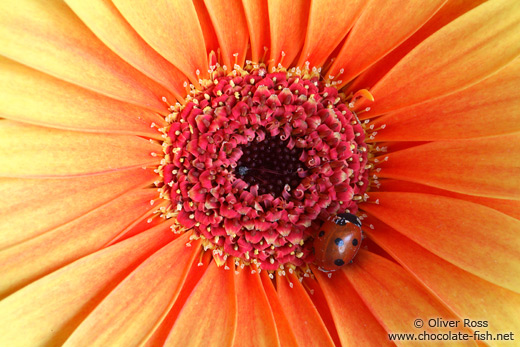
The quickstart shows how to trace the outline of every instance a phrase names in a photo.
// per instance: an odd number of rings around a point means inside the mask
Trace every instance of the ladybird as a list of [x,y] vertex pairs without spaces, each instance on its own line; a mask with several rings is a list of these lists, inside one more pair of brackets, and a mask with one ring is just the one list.
[[340,268],[345,264],[351,262],[359,250],[361,245],[362,235],[361,222],[355,215],[348,213],[342,213],[330,220],[325,221],[319,230],[314,242],[315,259],[315,263],[321,271],[327,272],[334,271]]

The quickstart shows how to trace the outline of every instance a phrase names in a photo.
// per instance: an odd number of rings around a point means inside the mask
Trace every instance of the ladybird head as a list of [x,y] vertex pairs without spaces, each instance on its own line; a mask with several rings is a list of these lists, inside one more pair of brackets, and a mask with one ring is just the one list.
[[352,214],[348,213],[339,213],[334,220],[335,224],[342,226],[347,224],[345,223],[351,223],[359,227],[360,227],[362,226],[361,222],[358,217]]

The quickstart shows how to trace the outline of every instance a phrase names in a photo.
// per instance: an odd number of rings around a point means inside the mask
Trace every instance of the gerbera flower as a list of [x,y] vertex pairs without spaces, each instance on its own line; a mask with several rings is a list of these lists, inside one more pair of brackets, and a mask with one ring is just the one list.
[[[486,339],[499,333],[514,339],[519,332],[520,286],[520,104],[520,3],[514,0],[474,1],[212,1],[54,1],[21,0],[0,3],[1,116],[0,125],[0,342],[5,346],[178,345],[392,345],[392,333],[432,333],[424,339]],[[366,238],[353,262],[329,273],[319,268],[315,245],[326,221],[344,213],[357,214]]]

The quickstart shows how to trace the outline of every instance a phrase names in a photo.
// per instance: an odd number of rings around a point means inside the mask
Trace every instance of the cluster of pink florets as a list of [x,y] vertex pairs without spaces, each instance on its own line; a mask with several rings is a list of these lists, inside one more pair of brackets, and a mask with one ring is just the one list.
[[[289,75],[285,72],[268,73],[261,68],[236,76],[228,75],[215,78],[214,82],[191,99],[176,115],[170,125],[168,136],[171,143],[167,150],[169,161],[163,168],[164,181],[174,209],[178,210],[177,220],[184,228],[193,228],[196,234],[205,238],[216,248],[230,255],[259,265],[262,269],[273,270],[286,263],[301,265],[311,257],[311,247],[304,242],[313,236],[312,221],[345,211],[356,212],[357,206],[353,198],[364,193],[368,184],[366,167],[367,155],[363,129],[334,87],[328,87],[316,77],[305,78]],[[250,185],[241,178],[236,169],[237,163],[243,154],[242,147],[252,142],[261,143],[267,136],[279,136],[289,149],[298,147],[299,159],[304,165],[297,171],[301,182],[294,188],[286,186],[280,196],[273,194],[259,194],[257,185]]]

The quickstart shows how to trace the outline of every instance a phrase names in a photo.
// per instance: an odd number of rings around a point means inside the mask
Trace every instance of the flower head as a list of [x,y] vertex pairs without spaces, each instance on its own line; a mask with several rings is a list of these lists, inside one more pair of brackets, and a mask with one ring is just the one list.
[[164,131],[167,136],[165,143],[166,162],[162,169],[164,177],[164,195],[169,197],[179,228],[194,230],[196,235],[205,238],[207,247],[249,263],[258,264],[261,269],[275,270],[281,265],[301,266],[311,261],[312,251],[309,241],[313,235],[312,221],[342,212],[357,212],[357,205],[353,198],[362,196],[368,185],[367,150],[363,128],[336,89],[320,81],[319,76],[283,70],[268,73],[266,66],[250,64],[243,69],[235,70],[230,76],[223,68],[213,72],[214,79],[206,82],[206,86],[168,116],[169,126]]

